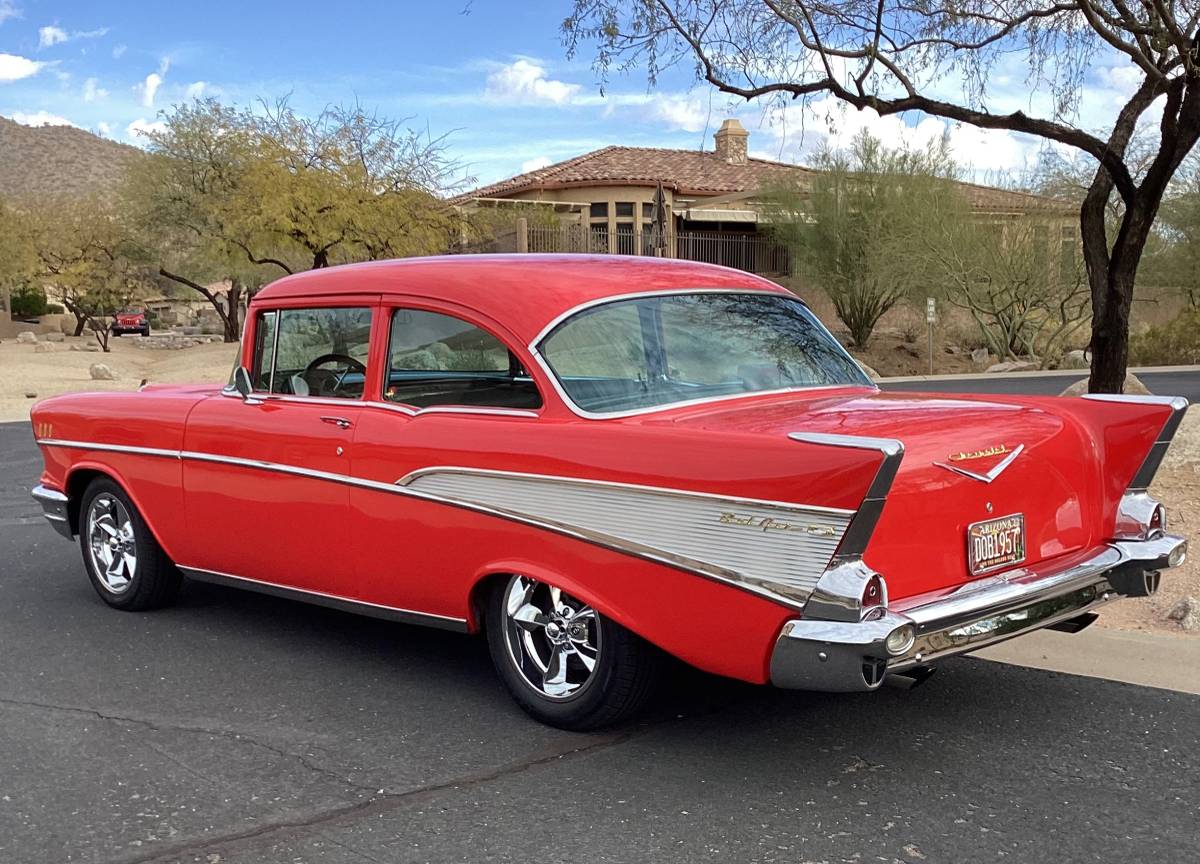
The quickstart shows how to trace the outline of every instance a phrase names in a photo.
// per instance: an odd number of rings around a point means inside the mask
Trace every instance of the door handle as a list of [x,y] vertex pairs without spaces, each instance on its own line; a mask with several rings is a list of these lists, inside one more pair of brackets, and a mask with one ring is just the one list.
[[349,429],[352,425],[350,420],[342,417],[330,416],[322,416],[320,421],[335,425],[342,429]]

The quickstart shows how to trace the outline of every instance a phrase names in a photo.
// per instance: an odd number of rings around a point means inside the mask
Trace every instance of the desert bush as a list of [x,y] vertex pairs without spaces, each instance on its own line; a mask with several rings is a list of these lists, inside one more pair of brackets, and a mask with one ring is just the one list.
[[1130,348],[1130,365],[1181,365],[1200,364],[1200,310],[1187,310],[1182,312],[1172,321],[1164,325],[1154,326],[1132,336]]
[[37,317],[48,313],[49,307],[44,290],[35,285],[25,284],[13,289],[11,296],[12,306],[11,310],[13,317]]

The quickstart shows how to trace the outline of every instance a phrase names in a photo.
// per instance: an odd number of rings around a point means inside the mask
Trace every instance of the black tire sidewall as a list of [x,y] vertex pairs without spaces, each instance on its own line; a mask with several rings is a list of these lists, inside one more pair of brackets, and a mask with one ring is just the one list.
[[[146,608],[148,599],[157,589],[156,580],[163,578],[160,573],[162,553],[158,544],[134,503],[119,484],[109,478],[97,478],[89,484],[81,500],[79,514],[79,534],[80,546],[89,580],[99,596],[110,606],[120,609]],[[110,591],[96,573],[93,564],[87,534],[88,513],[95,498],[106,492],[120,501],[129,514],[134,531],[138,566],[128,588],[119,594]]]

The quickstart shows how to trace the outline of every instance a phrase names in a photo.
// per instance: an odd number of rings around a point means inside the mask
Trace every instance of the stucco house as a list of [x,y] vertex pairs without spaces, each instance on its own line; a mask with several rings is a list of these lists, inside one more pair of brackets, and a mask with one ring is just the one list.
[[[517,204],[557,214],[560,225],[550,228],[530,225],[517,241],[519,251],[585,251],[630,254],[655,254],[714,262],[762,273],[780,273],[789,270],[788,251],[777,246],[763,229],[768,219],[761,196],[763,189],[786,184],[809,186],[818,172],[802,166],[748,156],[749,134],[737,119],[726,119],[714,136],[715,149],[702,151],[677,149],[610,146],[478,188],[454,199],[459,206],[504,208]],[[1025,193],[965,183],[962,187],[973,210],[986,218],[1003,219],[1038,214],[1046,215],[1061,231],[1061,239],[1074,247],[1073,212],[1065,202]]]

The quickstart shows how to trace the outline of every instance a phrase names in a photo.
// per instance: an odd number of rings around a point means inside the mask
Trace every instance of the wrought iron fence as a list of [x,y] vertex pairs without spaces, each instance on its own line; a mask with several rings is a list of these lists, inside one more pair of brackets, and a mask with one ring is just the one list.
[[528,252],[652,255],[718,264],[759,274],[786,275],[792,272],[791,250],[769,237],[750,232],[678,231],[658,237],[649,230],[636,233],[631,226],[619,226],[612,233],[605,227],[576,225],[557,226],[529,226],[528,231]]

